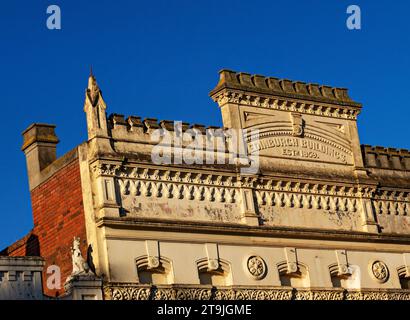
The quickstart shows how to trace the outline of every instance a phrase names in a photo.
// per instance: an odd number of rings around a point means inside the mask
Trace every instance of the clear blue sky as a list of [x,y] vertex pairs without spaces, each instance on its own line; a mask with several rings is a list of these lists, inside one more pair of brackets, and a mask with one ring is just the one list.
[[[2,170],[2,182],[0,186],[0,249],[28,233],[32,226],[31,210],[24,156],[20,149],[22,143],[21,132],[34,121],[56,124],[59,138],[58,155],[63,154],[86,139],[86,124],[83,109],[84,93],[91,63],[108,106],[108,112],[215,125],[221,125],[220,111],[207,95],[218,81],[218,71],[222,68],[350,88],[350,96],[364,105],[359,121],[361,143],[410,149],[409,132],[410,42],[410,1],[306,0],[282,1],[226,1],[222,0],[190,1],[78,0],[56,1],[31,0],[27,1],[0,1],[0,88],[3,119],[0,128],[2,139],[0,163]],[[346,7],[351,4],[360,5],[362,12],[362,31],[351,31],[346,28]],[[48,30],[46,26],[46,7],[52,4],[60,5],[62,15],[62,30]]]

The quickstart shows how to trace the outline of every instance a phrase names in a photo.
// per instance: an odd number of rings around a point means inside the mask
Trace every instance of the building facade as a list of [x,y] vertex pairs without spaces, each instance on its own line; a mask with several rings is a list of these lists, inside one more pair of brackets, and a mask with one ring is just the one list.
[[[117,114],[106,115],[107,108],[94,76],[90,76],[84,104],[89,139],[60,158],[56,158],[57,138],[52,125],[34,124],[23,133],[34,219],[31,236],[2,252],[10,256],[36,251],[47,263],[60,266],[64,281],[72,271],[70,247],[74,236],[82,238],[80,248],[93,271],[103,281],[102,290],[104,299],[123,300],[156,299],[328,299],[332,300],[383,299],[410,300],[410,151],[360,145],[356,120],[362,106],[351,99],[345,89],[222,70],[219,82],[209,95],[221,110],[223,127],[219,128],[131,116],[127,118]],[[64,291],[44,287],[45,294],[57,296]]]

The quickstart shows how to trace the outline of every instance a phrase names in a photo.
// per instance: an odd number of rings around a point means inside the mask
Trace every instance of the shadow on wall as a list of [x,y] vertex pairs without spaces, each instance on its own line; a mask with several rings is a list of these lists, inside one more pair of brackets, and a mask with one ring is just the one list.
[[38,238],[38,236],[34,234],[31,234],[28,239],[25,246],[26,246],[25,252],[26,250],[26,256],[40,256],[40,246]]

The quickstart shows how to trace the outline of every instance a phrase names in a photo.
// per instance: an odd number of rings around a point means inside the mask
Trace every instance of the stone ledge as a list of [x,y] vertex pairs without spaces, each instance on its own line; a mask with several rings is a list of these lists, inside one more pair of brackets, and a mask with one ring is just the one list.
[[206,221],[199,223],[195,221],[167,220],[151,218],[121,217],[116,218],[110,217],[99,218],[96,222],[97,227],[122,228],[149,231],[147,230],[166,232],[188,232],[195,233],[233,235],[241,235],[263,237],[274,237],[302,239],[315,239],[337,241],[343,241],[383,243],[391,243],[408,245],[410,242],[410,236],[397,234],[373,234],[365,232],[357,232],[336,230],[299,228],[278,226],[258,226],[254,227],[250,226],[230,223],[212,223]]

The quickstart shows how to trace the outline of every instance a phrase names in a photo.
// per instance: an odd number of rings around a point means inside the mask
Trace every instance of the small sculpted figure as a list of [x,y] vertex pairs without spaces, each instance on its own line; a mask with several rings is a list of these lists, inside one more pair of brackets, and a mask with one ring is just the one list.
[[73,247],[71,248],[72,252],[72,258],[73,268],[72,275],[84,274],[88,274],[90,270],[90,269],[87,262],[86,262],[82,256],[80,248],[80,238],[76,237],[74,237],[73,243]]

